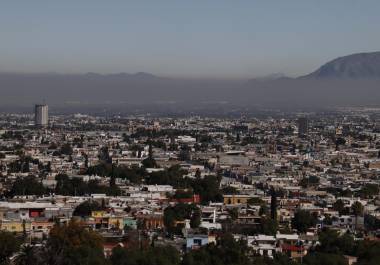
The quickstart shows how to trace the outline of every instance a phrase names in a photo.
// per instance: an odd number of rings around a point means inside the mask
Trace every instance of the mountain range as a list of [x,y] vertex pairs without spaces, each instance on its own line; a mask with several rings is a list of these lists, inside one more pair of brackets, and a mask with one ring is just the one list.
[[307,75],[295,78],[290,78],[280,74],[275,74],[265,77],[248,80],[192,79],[169,78],[161,77],[148,73],[140,72],[135,74],[121,73],[104,75],[95,73],[77,74],[57,74],[53,73],[37,74],[0,73],[0,87],[1,91],[0,106],[31,106],[44,100],[50,105],[62,105],[70,108],[74,106],[85,106],[90,104],[123,105],[155,104],[161,106],[166,106],[176,104],[180,107],[185,105],[194,106],[211,104],[228,103],[237,105],[273,107],[319,107],[369,105],[380,105],[380,51],[371,53],[361,53],[337,58],[323,65],[315,71]]
[[380,52],[372,52],[370,53],[359,53],[337,58],[327,63],[322,66],[317,70],[301,78],[311,78],[318,79],[322,78],[345,79],[362,79],[373,78],[380,79]]

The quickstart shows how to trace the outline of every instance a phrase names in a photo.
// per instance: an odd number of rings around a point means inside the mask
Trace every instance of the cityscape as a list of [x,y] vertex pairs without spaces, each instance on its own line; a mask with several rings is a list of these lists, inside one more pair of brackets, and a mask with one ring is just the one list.
[[[180,255],[185,265],[219,250],[209,248],[224,240],[234,248],[245,253],[240,259],[269,264],[283,258],[287,263],[310,262],[315,258],[326,259],[327,264],[353,264],[357,262],[375,262],[377,255],[371,257],[367,251],[374,251],[380,235],[379,182],[378,175],[380,163],[379,113],[377,109],[338,110],[334,113],[315,114],[311,113],[289,113],[287,118],[248,118],[168,117],[128,116],[100,117],[82,114],[66,115],[48,115],[48,105],[35,105],[35,115],[1,115],[1,174],[2,178],[1,229],[23,239],[37,253],[48,251],[42,246],[54,244],[48,240],[52,233],[70,233],[82,229],[96,233],[82,236],[103,238],[98,243],[106,259],[128,259],[139,249],[144,255],[170,255],[172,265]],[[75,235],[56,234],[56,240],[78,240]],[[232,254],[221,254],[220,260],[230,259]],[[204,248],[206,252],[199,258],[197,251]],[[56,224],[69,224],[64,229]]]
[[0,191],[0,265],[341,265],[379,265],[380,259],[380,38],[378,33],[380,2],[347,0],[317,1],[149,1],[71,1],[51,2],[38,0],[0,3],[0,31],[3,37],[0,47]]

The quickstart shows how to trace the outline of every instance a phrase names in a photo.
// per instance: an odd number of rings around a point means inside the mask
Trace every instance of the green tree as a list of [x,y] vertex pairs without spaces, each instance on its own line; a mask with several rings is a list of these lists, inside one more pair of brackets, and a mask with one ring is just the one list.
[[47,193],[47,191],[43,186],[41,182],[37,180],[34,176],[28,176],[24,178],[18,177],[7,194],[7,196],[12,197],[16,195],[33,195],[40,196]]
[[292,227],[298,230],[299,232],[304,233],[308,230],[307,229],[311,227],[316,225],[317,221],[315,217],[316,216],[311,215],[308,211],[303,210],[300,210],[296,211],[294,216],[292,220]]
[[174,234],[181,234],[181,226],[176,225],[177,220],[178,221],[183,221],[186,219],[191,219],[195,212],[196,216],[194,216],[193,225],[197,225],[198,221],[200,222],[197,217],[199,209],[196,205],[192,204],[188,204],[180,203],[174,206],[170,206],[164,209],[164,223],[165,227],[169,233]]
[[356,201],[352,204],[351,209],[352,213],[356,216],[360,216],[363,215],[363,209],[364,209],[362,204],[358,201]]
[[233,221],[237,220],[239,215],[239,211],[238,208],[231,208],[233,209],[229,209],[228,212],[231,219]]
[[70,144],[69,143],[65,143],[65,144],[61,146],[60,153],[64,155],[68,155],[68,156],[73,154],[73,150]]
[[174,247],[168,246],[161,246],[159,247],[150,247],[146,249],[138,250],[140,249],[126,249],[119,247],[113,249],[110,259],[112,265],[180,265],[180,255],[178,251]]
[[236,188],[231,186],[226,186],[228,187],[224,187],[222,190],[223,194],[237,194],[239,193],[237,189]]
[[271,219],[273,220],[277,220],[277,195],[275,190],[273,188],[271,191],[271,205],[270,203],[271,211]]
[[0,231],[0,264],[6,264],[11,256],[16,252],[18,251],[20,247],[20,243],[12,233],[3,231]]
[[362,204],[358,201],[354,202],[351,206],[351,210],[352,212],[355,216],[355,229],[357,226],[358,217],[363,215],[364,208]]
[[142,161],[142,165],[146,168],[156,168],[158,167],[157,163],[153,157],[149,157],[147,158]]
[[91,216],[92,211],[103,210],[102,206],[97,202],[95,201],[90,200],[83,202],[76,207],[73,213],[74,216],[79,216],[83,217],[87,216]]
[[348,264],[344,256],[330,253],[322,253],[316,252],[310,254],[303,258],[303,263],[309,265],[346,265]]
[[332,253],[344,255],[352,255],[355,248],[355,243],[354,238],[350,235],[349,234],[339,235],[336,231],[328,229],[325,229],[319,233],[319,240],[321,244],[317,247],[317,251],[325,253]]
[[43,254],[38,252],[37,247],[30,245],[26,245],[22,246],[19,252],[15,258],[14,263],[16,265],[23,265],[38,264],[42,264],[41,261],[41,255],[43,255]]
[[369,241],[365,240],[363,241],[359,241],[357,246],[356,253],[355,253],[358,258],[358,263],[357,261],[356,265],[375,265],[379,264],[380,258],[380,243],[377,241]]
[[220,184],[220,180],[218,177],[210,175],[211,176],[206,176],[202,179],[194,180],[191,184],[192,187],[195,193],[200,195],[202,204],[206,204],[210,202],[210,201],[215,202],[219,202],[223,200],[223,196],[221,191],[219,188]]
[[87,230],[79,223],[71,220],[68,224],[60,225],[56,225],[51,229],[48,240],[45,247],[46,251],[46,257],[45,264],[67,265],[68,264],[82,264],[105,265],[107,262],[104,256],[102,243],[103,241],[102,237],[95,232]]
[[198,228],[200,226],[201,222],[201,211],[197,206],[193,211],[192,216],[191,214],[190,224],[191,228]]
[[338,214],[343,214],[344,210],[345,210],[345,206],[343,201],[340,199],[339,199],[335,202],[334,202],[333,206],[334,210],[338,211],[340,213]]
[[260,220],[260,232],[267,235],[275,235],[277,231],[278,225],[276,219],[269,218],[264,216],[262,216]]
[[367,184],[363,186],[359,192],[359,195],[363,198],[370,198],[379,194],[379,185],[375,184]]

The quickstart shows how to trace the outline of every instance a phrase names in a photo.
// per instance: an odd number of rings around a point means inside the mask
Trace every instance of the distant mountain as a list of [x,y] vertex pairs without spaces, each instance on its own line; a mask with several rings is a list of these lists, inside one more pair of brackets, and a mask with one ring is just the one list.
[[373,52],[369,53],[359,53],[337,58],[321,66],[318,70],[300,78],[303,79],[369,79],[380,79],[380,52]]
[[[297,78],[289,78],[280,73],[248,80],[222,79],[166,78],[142,72],[132,74],[126,73],[104,74],[93,73],[81,74],[68,74],[46,73],[37,74],[7,73],[0,73],[0,108],[17,106],[28,107],[31,112],[33,104],[45,101],[51,106],[62,106],[73,111],[94,104],[107,106],[119,106],[123,109],[129,106],[144,105],[164,107],[173,110],[180,109],[186,105],[194,109],[200,108],[222,102],[227,102],[232,105],[245,106],[280,107],[289,108],[343,106],[380,106],[380,52],[349,55],[333,60],[309,75]],[[223,104],[221,111],[230,108]]]
[[91,78],[120,78],[132,80],[138,79],[141,80],[147,80],[162,79],[162,77],[159,77],[149,73],[143,72],[138,72],[133,74],[127,73],[121,72],[123,73],[105,74],[101,74],[90,72],[88,74],[87,72],[84,76]]

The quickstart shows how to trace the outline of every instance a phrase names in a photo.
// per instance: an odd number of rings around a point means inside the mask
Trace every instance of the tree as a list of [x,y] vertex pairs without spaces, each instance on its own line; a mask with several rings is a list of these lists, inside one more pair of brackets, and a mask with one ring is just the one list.
[[60,225],[56,225],[51,229],[48,240],[45,247],[46,251],[46,257],[45,264],[54,264],[58,265],[75,264],[84,264],[103,265],[107,264],[103,251],[102,237],[95,232],[87,230],[79,223],[71,220],[68,224]]
[[360,265],[374,265],[379,264],[380,256],[380,243],[375,241],[369,241],[363,240],[365,241],[359,241],[358,244],[357,248],[356,253],[355,253],[358,258],[358,262],[355,264]]
[[271,194],[271,205],[270,203],[271,211],[271,219],[273,220],[277,220],[277,197],[276,192],[272,187]]
[[264,216],[262,216],[260,220],[260,227],[261,231],[260,232],[267,235],[275,235],[277,231],[278,224],[276,219],[269,218]]
[[174,247],[170,246],[161,246],[159,247],[150,247],[146,249],[141,250],[137,249],[126,249],[119,247],[114,248],[111,255],[110,260],[112,265],[180,265],[180,255],[178,251]]
[[201,172],[199,168],[197,168],[195,173],[195,177],[196,179],[200,179],[201,177]]
[[64,155],[68,155],[69,156],[73,154],[73,150],[70,144],[69,143],[65,143],[65,144],[61,146],[60,153]]
[[3,231],[0,231],[0,264],[6,264],[8,260],[12,255],[13,254],[18,251],[20,247],[20,243],[12,233]]
[[223,194],[239,194],[238,190],[234,187],[230,186],[226,186],[228,187],[224,187],[222,190]]
[[317,176],[313,176],[313,175],[306,178],[307,177],[305,177],[301,179],[300,184],[303,188],[308,188],[306,187],[314,186],[318,184],[320,180],[319,179]]
[[191,184],[195,194],[199,194],[200,195],[202,204],[206,204],[210,202],[210,201],[215,202],[222,201],[223,197],[221,192],[219,188],[220,183],[220,179],[219,179],[215,176],[209,175],[211,176],[206,176],[202,179],[195,179]]
[[365,228],[370,231],[376,230],[380,229],[380,220],[374,216],[369,214],[366,214],[364,217]]
[[253,198],[249,198],[247,202],[250,205],[260,205],[264,204],[264,202],[261,198],[257,197],[251,197]]
[[237,220],[239,215],[239,212],[237,208],[231,208],[233,209],[229,209],[228,212],[231,219],[233,221]]
[[307,229],[311,227],[316,225],[317,221],[316,218],[307,211],[303,210],[300,210],[296,211],[293,219],[292,220],[292,227],[298,230],[299,232],[304,233],[308,230]]
[[38,253],[37,248],[37,247],[30,245],[25,245],[21,247],[20,251],[15,258],[14,263],[16,265],[24,265],[37,264],[41,264],[41,257],[42,253]]
[[157,163],[153,157],[149,157],[147,158],[142,161],[142,165],[146,168],[154,168],[158,167]]
[[42,183],[37,180],[34,176],[28,176],[24,178],[20,177],[16,179],[7,195],[8,196],[12,197],[16,195],[33,195],[40,196],[47,193],[47,190],[43,187]]
[[189,146],[185,144],[186,145],[182,145],[178,157],[179,160],[184,161],[190,160],[191,155],[190,154],[190,148]]
[[268,206],[267,208],[266,204],[262,204],[260,207],[259,211],[259,215],[261,216],[263,215],[267,215],[269,210],[268,211]]
[[343,214],[345,207],[344,202],[340,199],[339,199],[335,202],[334,202],[333,206],[334,210],[338,211],[340,215]]
[[109,154],[109,151],[107,146],[105,146],[101,148],[99,152],[99,159],[106,163],[112,163],[112,159]]
[[98,203],[95,201],[90,200],[83,202],[76,207],[73,213],[74,216],[81,216],[83,217],[87,216],[91,216],[92,211],[103,210],[102,206]]
[[362,216],[363,215],[363,211],[364,209],[362,204],[358,201],[357,201],[352,204],[351,209],[352,212],[355,216],[355,230],[357,227],[358,216]]
[[196,205],[192,204],[188,204],[180,203],[174,206],[170,206],[164,209],[164,223],[165,227],[170,234],[181,234],[181,229],[182,227],[178,225],[177,221],[184,221],[185,219],[189,219],[191,220],[195,212],[195,214],[194,219],[192,225],[195,226],[199,226],[200,220],[200,214],[199,209]]
[[376,184],[367,184],[363,186],[359,192],[359,195],[363,198],[370,198],[379,194],[379,186]]
[[190,224],[191,228],[198,228],[201,223],[201,212],[199,208],[197,206],[195,210],[194,208],[192,215],[191,214]]
[[340,137],[338,137],[335,142],[336,148],[337,149],[338,149],[340,145],[344,145],[346,144],[346,140],[344,138]]
[[322,253],[316,252],[308,255],[303,259],[303,263],[309,265],[327,265],[325,264],[332,265],[347,265],[347,262],[344,256],[330,253]]
[[355,247],[355,243],[354,238],[350,235],[349,234],[339,235],[336,231],[328,229],[325,229],[319,233],[319,240],[321,244],[315,249],[319,252],[328,253],[332,253],[344,255],[352,255]]
[[351,209],[352,213],[356,216],[360,216],[363,215],[363,205],[358,201],[356,201],[352,204]]

